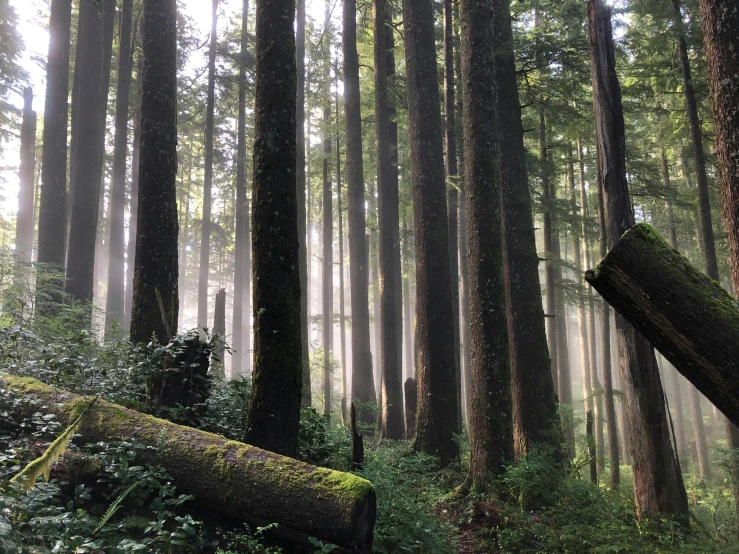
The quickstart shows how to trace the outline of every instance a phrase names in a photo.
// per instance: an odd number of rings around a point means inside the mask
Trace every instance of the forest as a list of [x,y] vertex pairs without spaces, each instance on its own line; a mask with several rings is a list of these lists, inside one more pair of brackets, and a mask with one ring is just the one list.
[[337,553],[739,554],[739,302],[739,65],[739,1],[725,0],[0,0],[0,553],[302,554]]

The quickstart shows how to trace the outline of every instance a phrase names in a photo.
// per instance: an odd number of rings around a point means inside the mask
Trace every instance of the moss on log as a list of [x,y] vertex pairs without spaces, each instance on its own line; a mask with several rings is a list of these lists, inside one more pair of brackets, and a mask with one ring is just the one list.
[[739,308],[739,303],[714,281],[692,266],[688,260],[670,246],[656,230],[647,224],[639,224],[627,231],[595,269],[587,271],[584,278],[638,331],[656,348],[694,385],[734,423],[739,424]]
[[[99,400],[86,414],[79,431],[84,438],[95,441],[130,439],[154,448],[148,449],[149,461],[159,464],[170,474],[179,488],[194,495],[198,501],[227,516],[258,525],[278,523],[277,532],[297,542],[305,542],[311,536],[351,551],[362,551],[371,547],[376,511],[375,489],[370,482],[355,475],[317,467],[236,441],[229,441],[220,436],[179,425],[110,403]],[[0,387],[41,400],[49,413],[55,413],[63,423],[69,423],[89,402],[79,395],[51,387],[33,379],[0,374]]]

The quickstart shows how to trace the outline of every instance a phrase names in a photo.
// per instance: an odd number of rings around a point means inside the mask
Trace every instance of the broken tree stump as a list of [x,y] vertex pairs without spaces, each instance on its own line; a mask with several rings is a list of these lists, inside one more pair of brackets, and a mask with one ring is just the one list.
[[714,281],[690,264],[688,260],[670,246],[655,229],[646,224],[638,224],[625,233],[596,268],[586,272],[585,279],[639,332],[658,350],[697,388],[735,424],[739,424],[739,312],[739,303]]
[[[194,495],[200,503],[223,515],[256,525],[278,524],[275,532],[292,541],[307,544],[310,537],[338,545],[345,551],[365,551],[371,547],[376,514],[376,498],[374,488],[370,482],[355,475],[317,467],[283,456],[206,432],[179,425],[110,403],[99,400],[88,411],[78,432],[85,440],[98,441],[134,440],[149,448],[144,451],[145,460],[159,465],[165,469],[179,488]],[[88,402],[82,396],[52,387],[33,379],[0,374],[0,387],[41,401],[48,412],[56,415],[62,423],[68,425]]]

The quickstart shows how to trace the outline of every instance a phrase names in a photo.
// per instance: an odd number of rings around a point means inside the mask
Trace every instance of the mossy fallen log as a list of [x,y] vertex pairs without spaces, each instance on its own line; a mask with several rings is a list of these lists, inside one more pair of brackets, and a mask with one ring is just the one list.
[[688,260],[670,246],[655,229],[646,224],[640,224],[627,231],[595,269],[587,271],[584,278],[639,332],[658,350],[700,391],[735,424],[739,424],[739,312],[739,303],[715,282],[690,264]]
[[[167,471],[179,489],[194,495],[198,502],[226,516],[257,525],[277,523],[277,533],[299,543],[305,543],[311,537],[338,545],[344,551],[370,551],[376,514],[375,490],[370,482],[355,475],[317,467],[242,443],[228,440],[216,435],[179,425],[110,403],[99,400],[87,412],[78,431],[86,440],[96,441],[133,440],[150,447],[144,455]],[[78,395],[46,385],[34,379],[0,374],[0,387],[38,399],[66,425],[90,402]]]

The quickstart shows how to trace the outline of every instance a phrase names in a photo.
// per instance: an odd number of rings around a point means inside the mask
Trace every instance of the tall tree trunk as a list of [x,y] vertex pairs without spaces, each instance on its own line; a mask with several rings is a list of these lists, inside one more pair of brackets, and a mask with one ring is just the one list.
[[[672,515],[688,526],[688,505],[680,469],[673,453],[665,410],[659,373],[652,346],[618,315],[616,323],[621,360],[621,372],[626,394],[630,442],[633,461],[635,503],[639,517],[657,517],[660,512]],[[608,243],[611,248],[621,235],[635,223],[626,178],[624,123],[620,87],[616,73],[611,21],[611,10],[600,0],[589,0],[588,7],[589,35],[594,96],[599,173],[598,181],[604,197],[604,210]]]
[[[739,12],[729,0],[699,0],[703,33],[707,62],[709,90],[711,95],[718,164],[718,176],[724,200],[724,217],[730,251],[734,292],[739,291],[739,155],[739,112],[736,108],[739,102]],[[739,449],[739,429],[726,418],[725,424],[729,448]],[[734,493],[737,506],[739,506],[739,486],[736,481],[739,470],[739,464],[734,450],[733,469],[735,482]]]
[[412,265],[410,259],[410,248],[409,243],[411,239],[406,219],[404,218],[402,226],[402,253],[403,275],[403,306],[404,344],[406,376],[411,377],[415,376],[413,357],[412,318],[410,288],[410,278]]
[[[603,300],[601,307],[602,360],[604,382],[603,387],[603,394],[605,409],[605,416],[608,435],[609,463],[609,482],[611,489],[618,489],[620,485],[620,463],[618,433],[618,428],[614,402],[611,357],[610,306]],[[600,227],[600,254],[603,258],[607,253],[607,233],[603,191],[599,187],[598,194],[598,211]]]
[[381,391],[381,406],[380,429],[382,436],[394,440],[404,438],[402,369],[398,355],[398,343],[403,338],[397,334],[397,296],[403,293],[397,288],[396,273],[399,269],[396,253],[399,219],[398,178],[391,175],[394,171],[391,158],[389,101],[388,96],[388,73],[386,35],[386,21],[389,8],[385,0],[373,0],[374,38],[376,139],[377,143],[378,239],[380,313]]
[[[356,0],[344,0],[343,5],[343,21],[342,44],[344,64],[344,99],[346,155],[345,168],[346,173],[350,267],[350,295],[352,326],[351,344],[352,358],[352,400],[367,403],[376,399],[370,342],[368,268],[368,255],[365,225],[365,195],[362,152],[362,137],[356,21]],[[372,422],[372,415],[366,410],[359,410],[359,416],[362,423]]]
[[[604,417],[602,388],[598,373],[598,366],[597,345],[598,341],[596,323],[598,312],[595,297],[591,288],[588,289],[588,301],[589,305],[588,314],[588,335],[590,342],[589,352],[591,357],[589,366],[591,374],[590,378],[593,395],[595,433],[596,441],[597,463],[598,472],[601,473],[605,470],[605,452],[604,429],[603,423]],[[590,249],[589,241],[586,241],[586,249]],[[591,260],[595,256],[590,256]]]
[[448,228],[446,213],[446,202],[439,94],[436,68],[433,7],[430,0],[403,0],[404,15],[407,94],[410,137],[416,255],[416,294],[418,369],[418,404],[415,449],[441,458],[442,464],[447,464],[458,455],[459,449],[454,437],[458,430],[458,415],[456,386],[457,364],[455,357]]
[[458,195],[456,182],[458,173],[455,114],[456,105],[455,98],[455,73],[454,68],[455,62],[453,18],[453,5],[452,0],[443,0],[443,14],[444,20],[443,29],[444,37],[443,44],[444,66],[444,125],[445,147],[445,163],[446,175],[449,182],[447,186],[447,208],[449,231],[450,259],[455,340],[454,345],[458,373],[456,380],[460,426],[462,419],[462,391],[460,333],[459,257],[458,232]]
[[[224,288],[220,288],[216,294],[214,305],[214,320],[212,330],[213,334],[222,338],[225,339],[226,331],[226,291]],[[213,362],[218,365],[218,371],[223,371],[224,359],[224,352],[223,347],[213,351]]]
[[34,235],[34,182],[36,155],[36,130],[37,116],[32,106],[33,100],[33,91],[31,87],[25,87],[23,92],[24,102],[21,126],[18,207],[16,222],[15,253],[20,262],[27,263],[31,261]]
[[125,230],[124,226],[128,139],[128,113],[133,60],[132,47],[133,0],[123,0],[120,22],[118,80],[116,95],[115,130],[111,192],[109,204],[109,258],[106,305],[106,335],[110,338],[114,337],[113,324],[123,323],[125,275],[124,266]]
[[236,185],[236,204],[234,270],[234,298],[232,336],[234,354],[232,358],[231,373],[232,377],[243,374],[243,362],[248,359],[248,336],[245,340],[244,320],[248,318],[250,304],[249,293],[249,275],[246,271],[246,259],[249,255],[248,202],[246,195],[246,69],[245,64],[247,57],[249,0],[243,0],[240,43],[240,51],[238,113]]
[[209,52],[208,75],[204,154],[205,161],[200,250],[199,265],[197,326],[204,329],[208,324],[208,298],[210,242],[212,199],[214,128],[215,90],[215,67],[217,43],[217,22],[218,0],[212,0],[210,43]]
[[548,339],[552,378],[555,390],[558,390],[558,371],[557,367],[558,355],[557,348],[556,301],[554,269],[555,260],[554,256],[552,214],[553,209],[549,169],[546,120],[543,108],[539,110],[539,158],[541,166],[542,201],[544,205],[543,219],[542,226],[545,262],[546,317],[546,331]]
[[714,280],[719,281],[718,266],[715,248],[709,193],[709,188],[705,164],[705,159],[702,138],[702,132],[688,54],[680,0],[672,0],[673,16],[673,24],[677,42],[683,80],[683,88],[689,121],[693,155],[698,184],[699,230],[703,240],[703,249],[705,261],[706,273]]
[[342,382],[341,405],[341,415],[343,423],[348,421],[347,402],[346,394],[347,390],[346,384],[347,380],[346,363],[346,338],[344,268],[344,245],[342,195],[341,162],[340,131],[339,133],[340,118],[339,95],[337,85],[335,94],[336,120],[336,150],[337,172],[337,204],[338,226],[339,258],[339,307],[341,360]]
[[[252,214],[254,345],[253,388],[250,403],[246,437],[246,443],[294,457],[297,453],[303,370],[300,307],[300,290],[296,172],[296,97],[297,79],[294,22],[295,0],[264,0],[257,5],[256,30],[256,77],[253,205]],[[274,211],[274,202],[280,200],[280,211]]]
[[504,242],[501,209],[501,195],[498,188],[498,161],[495,150],[496,146],[497,106],[489,100],[495,98],[495,65],[492,56],[480,56],[479,52],[493,52],[496,45],[493,27],[493,15],[486,3],[464,0],[460,4],[464,117],[465,185],[468,212],[467,217],[472,335],[470,438],[470,480],[473,488],[483,490],[489,487],[492,478],[499,476],[514,455],[513,438],[510,363],[507,327],[500,324],[506,320],[506,292],[503,265]]
[[39,263],[48,265],[53,272],[39,283],[36,301],[38,314],[44,316],[53,314],[63,283],[55,273],[64,271],[66,255],[66,189],[68,101],[70,51],[71,0],[52,0],[50,9],[49,32],[43,135],[42,164],[42,182],[39,205],[38,253],[37,258]]
[[308,254],[307,242],[306,175],[305,95],[305,44],[306,10],[305,0],[297,0],[296,50],[297,68],[297,98],[296,102],[297,144],[297,192],[298,214],[299,257],[301,292],[301,334],[303,373],[302,398],[301,402],[304,407],[309,407],[311,402],[310,364],[309,357],[310,351],[308,317],[309,281],[308,277],[310,260]]
[[139,103],[134,114],[132,153],[132,172],[130,196],[128,240],[126,250],[126,283],[124,309],[124,329],[130,329],[132,314],[134,264],[136,252],[136,242],[138,211],[139,171],[141,127],[141,105],[143,78],[143,55],[139,54],[137,62],[137,83]]
[[178,321],[178,327],[184,327],[184,321],[188,257],[187,252],[190,239],[190,218],[192,179],[192,162],[189,162],[187,169],[187,185],[181,193],[186,197],[180,202],[184,202],[185,208],[182,231],[179,243],[180,249],[178,285],[179,298]]
[[[333,298],[333,224],[332,185],[330,171],[330,158],[332,150],[330,78],[328,64],[330,57],[330,49],[326,45],[324,54],[326,63],[325,86],[326,102],[323,113],[323,189],[323,202],[322,206],[323,228],[322,308],[323,320],[322,330],[323,346],[323,413],[329,416],[331,412],[332,374]],[[330,12],[328,3],[326,9],[326,30],[324,36],[326,43],[330,42],[328,31]]]
[[178,309],[178,233],[176,197],[177,155],[177,28],[176,0],[145,0],[143,19],[143,66],[140,78],[142,83],[139,180],[135,260],[131,328],[131,340],[135,343],[148,343],[154,335],[161,345],[166,344],[176,332]]
[[[517,85],[510,6],[507,0],[494,0],[495,81],[499,140],[497,141],[504,244],[503,257],[506,288],[506,298],[513,404],[513,429],[516,454],[521,457],[532,444],[546,444],[558,450],[562,442],[562,432],[557,416],[556,395],[551,373],[541,293],[531,200],[527,176],[520,103]],[[569,397],[560,398],[561,402],[571,403],[571,392]]]
[[80,50],[79,61],[79,101],[85,104],[85,117],[80,113],[75,131],[78,133],[75,166],[75,174],[72,192],[68,258],[65,279],[65,290],[72,298],[88,305],[88,309],[78,324],[84,327],[90,324],[94,277],[94,264],[104,148],[104,117],[105,109],[104,98],[108,95],[103,90],[103,11],[94,0],[81,0],[80,9],[78,46]]

